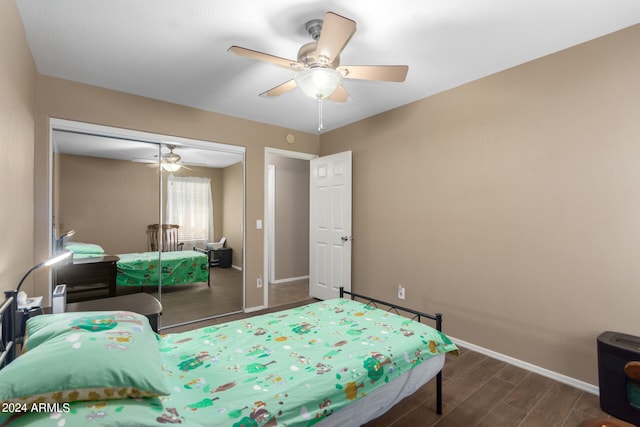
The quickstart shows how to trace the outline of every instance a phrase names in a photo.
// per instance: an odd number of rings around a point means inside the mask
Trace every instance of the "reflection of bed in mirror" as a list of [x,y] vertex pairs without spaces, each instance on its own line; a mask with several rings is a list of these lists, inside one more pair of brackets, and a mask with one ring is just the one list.
[[64,248],[73,252],[73,263],[57,269],[56,283],[67,283],[71,302],[88,298],[74,298],[74,293],[84,292],[90,298],[94,296],[95,291],[106,290],[108,294],[97,297],[116,296],[118,287],[139,287],[150,286],[157,287],[160,279],[163,286],[206,282],[210,288],[210,280],[208,258],[206,254],[193,250],[165,252],[150,252],[117,254],[116,256],[106,255],[101,245],[78,242],[68,242]]
[[210,288],[209,268],[207,255],[197,251],[187,250],[185,251],[132,253],[118,255],[116,282],[117,286],[158,286],[159,278],[162,286],[186,284],[191,283],[206,282]]

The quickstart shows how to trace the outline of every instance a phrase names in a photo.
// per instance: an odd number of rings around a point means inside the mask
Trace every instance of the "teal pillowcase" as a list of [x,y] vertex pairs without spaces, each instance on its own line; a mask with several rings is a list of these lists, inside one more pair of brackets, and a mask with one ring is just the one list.
[[74,242],[68,242],[64,244],[64,248],[69,251],[73,252],[75,254],[87,254],[100,255],[104,254],[104,249],[99,245],[90,243]]
[[52,314],[33,317],[27,323],[27,334],[23,354],[0,371],[0,402],[23,403],[29,405],[35,403],[63,403],[81,400],[96,400],[167,395],[171,392],[165,382],[158,346],[158,337],[152,330],[146,317],[132,312],[105,311]]

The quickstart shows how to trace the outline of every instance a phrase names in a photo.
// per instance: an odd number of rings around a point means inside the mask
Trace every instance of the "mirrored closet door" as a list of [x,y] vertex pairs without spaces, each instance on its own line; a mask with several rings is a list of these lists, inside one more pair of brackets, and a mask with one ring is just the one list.
[[[76,283],[68,288],[68,302],[84,301],[143,292],[153,296],[162,303],[163,313],[159,320],[161,328],[189,323],[199,320],[242,311],[244,295],[243,259],[244,173],[244,152],[223,151],[218,144],[185,141],[159,142],[54,127],[52,134],[52,222],[55,240],[74,251],[74,268],[88,270],[86,283]],[[115,284],[105,284],[102,276],[110,274],[109,266],[115,270]],[[60,239],[73,229],[73,236]]]

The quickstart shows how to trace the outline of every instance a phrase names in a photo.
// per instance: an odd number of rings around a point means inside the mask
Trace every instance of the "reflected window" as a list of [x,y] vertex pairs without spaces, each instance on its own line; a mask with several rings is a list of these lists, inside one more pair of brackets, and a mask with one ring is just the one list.
[[214,241],[213,202],[210,179],[197,177],[177,177],[170,175],[167,179],[167,192],[166,223],[179,224],[179,241],[185,242],[187,247],[195,246],[205,247],[206,243]]

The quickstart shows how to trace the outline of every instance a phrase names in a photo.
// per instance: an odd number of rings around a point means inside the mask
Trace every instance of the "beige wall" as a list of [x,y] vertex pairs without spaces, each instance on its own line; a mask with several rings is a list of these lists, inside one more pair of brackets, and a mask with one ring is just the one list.
[[596,336],[607,329],[640,335],[640,83],[640,24],[632,28],[506,71],[321,136],[321,155],[353,149],[354,180],[353,235],[353,289],[395,300],[399,281],[407,286],[407,306],[444,313],[444,331],[457,338],[593,384],[597,384]]
[[[55,224],[57,235],[73,229],[77,231],[72,240],[99,244],[110,254],[141,252],[148,251],[146,225],[159,222],[159,170],[142,163],[72,155],[57,155],[54,160],[54,168],[61,184],[56,186],[58,191],[54,193],[54,204],[57,212]],[[175,176],[195,176],[209,178],[211,182],[214,205],[214,223],[216,240],[222,237],[224,228],[223,220],[224,188],[229,198],[242,200],[242,167],[239,168],[239,179],[228,185],[223,183],[223,169],[191,166],[189,170],[183,169],[174,173]],[[240,224],[242,219],[241,205],[234,211],[229,211],[228,217],[235,216]],[[166,172],[163,176],[163,200],[166,200],[167,176]],[[242,264],[240,251],[238,260]]]
[[275,249],[274,276],[276,281],[309,276],[309,178],[310,172],[309,161],[271,154],[268,157],[269,163],[275,165],[276,170],[275,175],[275,230],[274,243]]
[[[2,155],[2,166],[0,170],[0,237],[2,241],[0,248],[0,291],[14,289],[21,278],[35,262],[33,250],[34,193],[33,188],[34,182],[33,143],[34,137],[36,70],[25,36],[17,8],[14,1],[0,1],[0,151]],[[32,294],[32,280],[28,280],[22,288]]]
[[243,167],[242,163],[237,163],[222,169],[222,218],[223,227],[220,234],[216,230],[216,242],[223,236],[227,238],[225,247],[232,249],[232,266],[242,268],[243,240],[243,221],[242,223],[243,201],[242,195],[243,187]]
[[58,155],[55,167],[60,181],[53,199],[57,213],[55,224],[58,236],[70,230],[75,230],[73,241],[98,244],[109,254],[147,251],[146,225],[159,222],[159,187],[157,171],[148,168],[143,164],[108,159],[71,155]]
[[[264,148],[269,147],[315,153],[319,152],[319,140],[318,136],[181,106],[50,77],[39,75],[37,81],[36,156],[36,188],[36,251],[41,251],[49,245],[48,225],[49,221],[47,208],[49,172],[47,157],[49,148],[48,134],[49,118],[58,118],[196,139],[246,147],[245,164],[246,194],[246,247],[244,248],[247,290],[245,296],[245,304],[249,308],[263,305],[263,290],[254,285],[263,271],[263,231],[255,229],[256,219],[262,219],[264,211]],[[286,133],[294,134],[296,141],[293,147],[285,142]]]

